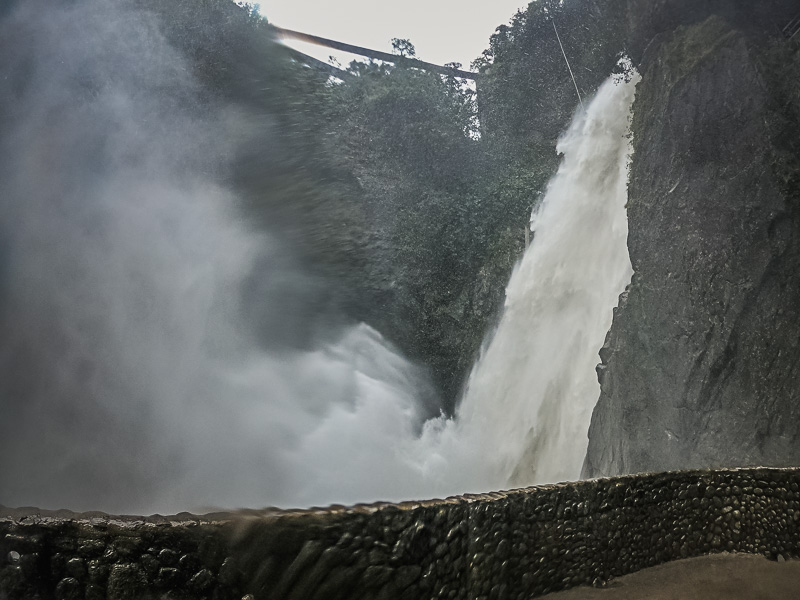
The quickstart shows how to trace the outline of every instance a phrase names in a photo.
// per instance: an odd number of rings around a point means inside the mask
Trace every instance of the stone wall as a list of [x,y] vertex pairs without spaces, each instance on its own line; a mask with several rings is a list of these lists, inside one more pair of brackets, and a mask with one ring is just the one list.
[[603,586],[612,578],[672,560],[723,551],[761,554],[772,558],[800,556],[800,469],[741,469],[639,475],[395,505],[381,504],[302,511],[255,511],[193,517],[114,518],[97,513],[80,515],[4,508],[0,515],[0,599],[193,598],[315,599],[402,598],[506,599],[527,598],[579,585]]
[[49,512],[32,509],[1,509],[0,518],[0,600],[40,599],[81,600],[160,598],[167,592],[181,592],[168,598],[241,598],[243,593],[228,555],[227,519],[219,522],[190,516],[166,518],[111,517],[100,513],[75,514],[68,511]]

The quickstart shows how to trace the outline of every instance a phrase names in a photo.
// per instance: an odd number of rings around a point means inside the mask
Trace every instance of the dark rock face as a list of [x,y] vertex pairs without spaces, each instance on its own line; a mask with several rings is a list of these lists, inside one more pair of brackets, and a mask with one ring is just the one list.
[[627,0],[625,12],[627,31],[627,53],[637,62],[642,58],[641,54],[655,36],[662,33],[673,31],[682,25],[686,26],[702,22],[714,15],[724,18],[738,29],[746,30],[752,33],[775,32],[776,27],[782,26],[796,15],[799,9],[796,0],[760,0],[756,2],[744,0]]
[[629,249],[635,275],[616,312],[597,370],[603,391],[593,414],[584,475],[592,477],[623,473],[687,468],[751,465],[781,466],[800,463],[800,348],[797,334],[800,323],[800,224],[797,211],[796,141],[797,126],[798,87],[786,91],[779,82],[793,76],[800,61],[780,40],[754,40],[714,16],[703,23],[657,37],[644,56],[634,112],[634,151],[629,188]]

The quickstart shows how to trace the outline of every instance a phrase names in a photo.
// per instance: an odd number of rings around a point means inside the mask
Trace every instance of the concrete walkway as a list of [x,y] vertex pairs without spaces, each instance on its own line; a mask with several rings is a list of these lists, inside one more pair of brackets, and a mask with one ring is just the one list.
[[774,562],[759,556],[740,554],[721,554],[671,562],[613,580],[607,588],[598,589],[589,587],[576,588],[543,596],[549,600],[800,600],[800,561]]

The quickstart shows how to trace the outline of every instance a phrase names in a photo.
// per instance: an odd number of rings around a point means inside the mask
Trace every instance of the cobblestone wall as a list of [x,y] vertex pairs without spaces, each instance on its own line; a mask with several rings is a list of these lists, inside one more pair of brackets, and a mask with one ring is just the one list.
[[584,584],[603,586],[609,579],[671,560],[722,551],[757,553],[773,558],[800,556],[800,469],[739,469],[640,475],[396,505],[382,504],[303,511],[250,511],[227,514],[144,519],[0,509],[0,599],[197,598],[314,599],[402,598],[518,599]]

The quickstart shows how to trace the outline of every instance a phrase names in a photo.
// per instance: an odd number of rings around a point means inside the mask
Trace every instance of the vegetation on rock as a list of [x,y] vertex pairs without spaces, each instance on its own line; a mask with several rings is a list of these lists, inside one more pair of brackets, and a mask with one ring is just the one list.
[[[524,232],[532,207],[557,162],[552,141],[516,157],[507,140],[478,122],[475,91],[453,78],[384,63],[353,62],[344,81],[328,80],[328,75],[305,66],[272,37],[268,23],[249,7],[238,8],[227,0],[207,0],[189,5],[181,0],[165,3],[137,0],[161,19],[167,38],[189,58],[210,110],[236,110],[247,131],[230,142],[233,154],[227,178],[240,195],[249,215],[283,242],[319,280],[319,297],[311,312],[369,321],[414,359],[429,366],[449,412],[494,314],[498,312],[508,274],[524,246]],[[415,50],[409,40],[393,40],[397,54],[410,56]],[[486,91],[495,83],[487,70]]]

